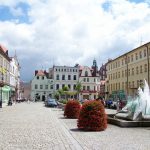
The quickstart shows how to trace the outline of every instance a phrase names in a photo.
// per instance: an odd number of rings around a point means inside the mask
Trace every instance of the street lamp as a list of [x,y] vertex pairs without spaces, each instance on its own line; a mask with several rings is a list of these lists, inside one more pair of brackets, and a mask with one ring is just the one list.
[[0,83],[1,90],[0,93],[1,91],[0,102],[0,108],[2,108],[2,87],[4,86],[3,79],[3,73],[2,75],[2,79]]

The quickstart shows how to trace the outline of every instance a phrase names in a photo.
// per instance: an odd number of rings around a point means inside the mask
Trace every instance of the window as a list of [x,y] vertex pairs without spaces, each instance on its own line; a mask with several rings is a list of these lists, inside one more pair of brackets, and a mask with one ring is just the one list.
[[35,89],[38,89],[38,85],[36,83],[35,85]]
[[62,80],[65,80],[65,75],[62,75]]
[[86,82],[86,78],[84,78],[83,81]]
[[132,88],[134,88],[134,81],[132,81]]
[[43,85],[40,85],[40,89],[43,89]]
[[71,80],[71,75],[68,75],[68,80]]
[[45,85],[45,89],[48,89],[48,85]]
[[142,58],[142,52],[140,50],[139,54],[139,58]]
[[65,86],[65,84],[62,84],[62,88],[66,87]]
[[94,77],[94,81],[95,83],[95,79]]
[[59,80],[59,75],[57,73],[56,78],[56,80]]
[[54,70],[57,71],[57,68]]
[[128,76],[130,76],[130,68],[128,71]]
[[56,90],[60,89],[59,88],[59,84],[56,84]]
[[44,80],[44,76],[42,76],[42,80]]
[[37,79],[39,79],[39,76],[37,76]]
[[128,63],[130,63],[130,56],[128,56]]
[[83,86],[83,90],[85,90],[85,86]]
[[85,71],[85,75],[87,78],[88,74],[88,71]]
[[50,85],[50,89],[53,89],[53,85]]
[[122,65],[124,65],[124,60],[122,58]]
[[124,89],[124,82],[122,82],[122,89]]
[[137,53],[135,54],[136,60],[138,60],[138,54]]
[[137,87],[139,87],[139,80],[137,80]]
[[134,75],[134,68],[132,68],[132,75]]
[[76,78],[76,75],[74,75],[74,80],[78,80]]
[[66,69],[64,69],[64,72],[66,72]]
[[136,74],[140,73],[139,72],[138,67],[136,67]]
[[124,77],[124,71],[122,71],[122,77]]
[[87,78],[87,82],[89,82],[89,78]]
[[133,55],[131,55],[131,62],[133,62]]
[[144,49],[144,57],[146,57],[146,49]]
[[120,72],[118,72],[118,78],[120,78]]
[[90,90],[90,86],[87,86],[87,90]]
[[147,64],[145,64],[144,67],[144,71],[147,72]]
[[74,83],[73,89],[76,90],[76,85]]
[[127,70],[125,70],[125,78],[127,75]]
[[68,83],[68,88],[71,89],[71,85],[69,84]]
[[143,71],[142,68],[142,64],[140,67],[140,73],[144,72]]

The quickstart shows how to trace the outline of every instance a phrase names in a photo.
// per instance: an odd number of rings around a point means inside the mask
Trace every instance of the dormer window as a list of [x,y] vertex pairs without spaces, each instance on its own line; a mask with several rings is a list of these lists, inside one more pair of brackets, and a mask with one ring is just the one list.
[[88,74],[88,71],[85,71],[85,75],[87,78]]

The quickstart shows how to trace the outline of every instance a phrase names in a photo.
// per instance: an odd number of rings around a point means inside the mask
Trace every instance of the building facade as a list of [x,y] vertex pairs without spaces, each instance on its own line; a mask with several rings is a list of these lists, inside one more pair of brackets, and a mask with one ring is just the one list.
[[100,84],[100,79],[98,71],[98,69],[97,64],[95,59],[93,62],[93,64],[91,68],[87,66],[80,67],[79,74],[79,82],[81,83],[82,87],[82,89],[79,95],[79,99],[82,100],[86,99],[90,100],[95,99],[99,96]]
[[8,50],[4,47],[1,45],[0,46],[0,89],[1,87],[0,92],[0,107],[2,107],[2,105],[7,105],[10,98],[10,85],[9,87],[10,79],[10,59],[8,55]]
[[[79,67],[77,66],[73,67],[67,66],[54,66],[53,69],[54,70],[50,72],[53,72],[53,75],[49,75],[53,77],[54,81],[54,86],[55,84],[54,89],[56,93],[59,90],[65,88],[63,87],[68,87],[69,92],[76,92],[76,85],[79,80]],[[76,95],[75,95],[71,98],[76,98]]]
[[13,101],[20,100],[23,98],[22,93],[22,91],[20,85],[20,67],[16,54],[15,56],[10,58],[10,80],[11,94],[11,98]]
[[110,95],[115,98],[115,97],[119,97],[120,99],[124,99],[127,95],[135,96],[137,91],[138,87],[143,87],[143,79],[147,79],[146,80],[150,86],[150,42],[149,42],[126,53],[108,62],[106,68],[107,68],[107,72],[106,87],[105,89],[109,91],[109,95]]
[[107,74],[106,70],[107,72],[106,68],[106,64],[102,64],[102,66],[101,66],[99,71],[100,81],[100,90],[99,95],[104,98],[105,98],[105,95],[108,94],[105,90],[105,81],[107,77],[107,76],[106,72]]
[[36,101],[46,101],[44,100],[48,97],[53,97],[54,91],[54,81],[53,79],[49,79],[48,73],[47,72],[42,70],[38,70],[38,72],[36,69],[35,74],[35,75],[32,81],[31,82],[31,100]]

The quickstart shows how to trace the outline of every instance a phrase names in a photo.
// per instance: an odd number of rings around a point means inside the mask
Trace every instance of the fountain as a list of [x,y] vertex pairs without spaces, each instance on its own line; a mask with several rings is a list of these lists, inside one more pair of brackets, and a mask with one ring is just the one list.
[[117,125],[124,127],[150,127],[150,92],[149,87],[145,79],[144,82],[144,88],[142,92],[142,89],[139,87],[138,89],[137,96],[134,98],[129,97],[126,105],[122,110],[118,112],[114,115],[108,115],[108,123],[114,124]]

